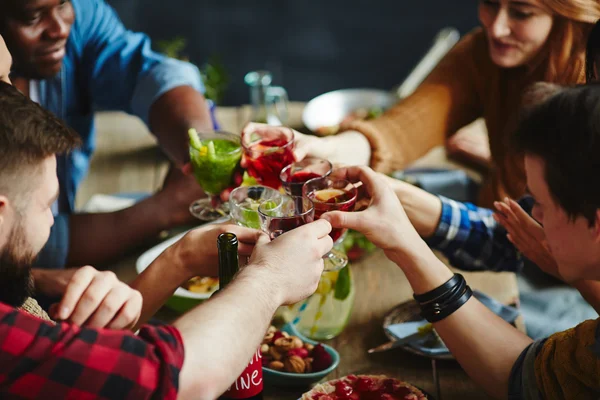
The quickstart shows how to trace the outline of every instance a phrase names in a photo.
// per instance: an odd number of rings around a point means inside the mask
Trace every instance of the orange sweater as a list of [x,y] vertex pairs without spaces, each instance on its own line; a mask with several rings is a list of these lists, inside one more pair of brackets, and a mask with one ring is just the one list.
[[[364,134],[370,142],[372,150],[371,164],[374,169],[386,173],[403,168],[436,146],[443,144],[448,136],[480,117],[485,119],[488,131],[492,160],[492,168],[482,188],[479,204],[490,206],[492,201],[508,196],[516,199],[525,193],[525,175],[522,157],[515,155],[510,146],[511,128],[515,126],[523,90],[532,83],[542,80],[545,72],[539,68],[531,72],[524,68],[507,69],[496,66],[489,57],[487,40],[482,30],[478,29],[461,39],[413,94],[389,110],[378,119],[369,121],[354,121],[342,127],[345,130],[355,130]],[[580,56],[579,79],[576,83],[584,83],[583,52]]]

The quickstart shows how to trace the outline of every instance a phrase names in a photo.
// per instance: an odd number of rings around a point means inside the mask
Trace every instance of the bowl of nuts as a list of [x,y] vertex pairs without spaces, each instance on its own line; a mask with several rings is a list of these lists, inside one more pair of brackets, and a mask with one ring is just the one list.
[[311,340],[302,336],[293,325],[288,323],[279,330],[271,326],[267,332],[261,346],[263,369],[263,376],[266,384],[277,386],[286,386],[307,387],[321,380],[337,368],[340,358],[338,352],[331,347]]

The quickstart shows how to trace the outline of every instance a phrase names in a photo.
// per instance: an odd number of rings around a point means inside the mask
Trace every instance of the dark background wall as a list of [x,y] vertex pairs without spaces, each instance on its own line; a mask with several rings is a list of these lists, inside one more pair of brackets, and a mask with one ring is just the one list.
[[116,9],[128,28],[148,33],[153,40],[170,39],[183,35],[188,41],[186,52],[194,63],[201,65],[212,55],[219,55],[232,79],[223,104],[235,105],[249,102],[248,90],[243,82],[244,73],[254,69],[268,69],[274,74],[274,84],[281,85],[287,89],[292,100],[308,100],[317,95],[335,89],[353,87],[370,87],[388,89],[402,81],[429,47],[435,34],[444,26],[455,26],[464,34],[477,25],[476,1],[431,0],[427,1],[393,0],[245,0],[108,0]]

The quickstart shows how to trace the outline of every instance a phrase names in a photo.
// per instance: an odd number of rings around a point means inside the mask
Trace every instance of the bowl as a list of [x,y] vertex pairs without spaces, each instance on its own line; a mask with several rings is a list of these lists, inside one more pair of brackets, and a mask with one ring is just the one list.
[[342,122],[344,118],[357,109],[377,107],[383,109],[387,109],[393,106],[398,100],[394,94],[383,90],[362,88],[363,89],[345,89],[329,92],[318,96],[308,102],[303,112],[302,119],[304,125],[312,131],[316,133],[319,128],[333,126]]
[[302,374],[292,373],[277,371],[263,366],[263,378],[266,385],[284,387],[308,387],[313,384],[318,382],[324,378],[337,368],[340,361],[340,357],[338,352],[330,346],[314,341],[303,336],[297,331],[294,325],[288,323],[281,328],[281,330],[293,336],[297,336],[304,342],[314,345],[321,344],[324,348],[332,357],[332,364],[326,369],[322,371]]

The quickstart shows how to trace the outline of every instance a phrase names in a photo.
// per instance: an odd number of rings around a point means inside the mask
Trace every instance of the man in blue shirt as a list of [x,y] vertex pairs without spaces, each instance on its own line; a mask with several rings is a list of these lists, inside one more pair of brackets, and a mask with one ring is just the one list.
[[95,144],[94,112],[99,109],[123,111],[141,118],[156,137],[161,147],[178,168],[189,171],[186,132],[191,127],[201,130],[213,129],[210,114],[202,93],[204,89],[197,68],[187,63],[165,57],[151,50],[149,37],[126,30],[113,9],[102,0],[4,0],[0,6],[0,32],[13,56],[12,81],[18,89],[65,121],[80,134],[83,144],[80,149],[58,159],[57,169],[61,190],[55,209],[57,216],[50,240],[38,262],[42,267],[52,268],[102,263],[115,257],[166,229],[189,221],[188,205],[202,194],[192,178],[175,169],[170,172],[162,191],[126,210],[113,213],[83,215],[74,213],[74,203],[77,189],[87,172]]

